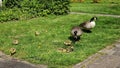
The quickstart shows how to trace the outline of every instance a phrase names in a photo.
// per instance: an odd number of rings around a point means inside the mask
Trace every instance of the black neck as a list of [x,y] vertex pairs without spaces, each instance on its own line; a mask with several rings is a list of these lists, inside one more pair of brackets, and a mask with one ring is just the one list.
[[74,35],[77,35],[77,31],[76,32],[75,30]]
[[94,21],[94,17],[90,19],[90,22]]

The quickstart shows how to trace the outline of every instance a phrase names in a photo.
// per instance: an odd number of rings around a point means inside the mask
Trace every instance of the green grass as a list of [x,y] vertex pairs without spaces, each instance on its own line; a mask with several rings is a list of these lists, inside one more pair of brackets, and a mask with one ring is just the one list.
[[107,14],[111,14],[120,15],[120,11],[119,13],[120,9],[120,1],[118,0],[113,0],[115,1],[110,0],[104,1],[106,0],[103,0],[99,3],[93,3],[90,1],[86,1],[82,3],[71,3],[71,5],[70,6],[72,7],[70,7],[71,11],[76,12],[81,12],[92,13],[96,13]]
[[[81,40],[75,44],[74,45],[74,51],[70,53],[66,53],[58,52],[58,49],[64,47],[63,41],[68,40],[68,38],[70,35],[70,30],[72,27],[73,26],[78,25],[82,22],[86,20],[88,20],[93,16],[87,15],[75,15],[69,14],[71,15],[57,16],[52,16],[36,18],[30,20],[20,21],[12,21],[5,23],[0,23],[0,50],[6,53],[6,54],[10,54],[9,49],[12,48],[16,48],[16,54],[13,56],[21,59],[26,60],[33,63],[39,64],[43,64],[47,65],[51,68],[53,67],[58,68],[69,68],[73,65],[84,60],[91,55],[97,52],[101,49],[112,43],[116,40],[120,38],[119,33],[120,35],[120,29],[119,25],[120,20],[119,18],[105,17],[98,17],[98,19],[96,27],[92,30],[94,32],[90,33],[85,33],[81,36]],[[14,39],[18,39],[19,40],[19,44],[17,45],[13,45],[12,42]],[[34,35],[35,31],[41,32],[40,33],[39,37]]]

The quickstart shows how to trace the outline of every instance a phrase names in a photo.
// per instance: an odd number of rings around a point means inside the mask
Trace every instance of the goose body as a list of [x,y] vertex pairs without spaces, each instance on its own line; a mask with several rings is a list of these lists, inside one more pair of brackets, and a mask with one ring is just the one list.
[[72,28],[71,33],[72,37],[76,39],[78,39],[82,34],[83,33],[80,27],[78,26],[76,26]]
[[80,26],[81,28],[86,30],[90,30],[95,27],[96,23],[95,25],[95,22],[97,18],[95,17],[91,18],[91,19],[92,20],[84,22],[80,24]]
[[91,22],[87,21],[89,22],[85,22],[81,24],[80,23],[80,27],[83,29],[90,30],[96,26],[94,25],[96,25],[94,21]]

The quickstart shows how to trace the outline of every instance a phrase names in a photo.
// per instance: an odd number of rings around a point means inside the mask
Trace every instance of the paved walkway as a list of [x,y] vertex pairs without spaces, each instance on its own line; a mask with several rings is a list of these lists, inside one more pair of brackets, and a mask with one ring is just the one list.
[[25,61],[21,61],[17,59],[11,57],[2,53],[1,51],[0,53],[0,68],[47,68],[47,66],[43,65],[35,65]]
[[98,16],[102,16],[113,17],[120,18],[120,15],[116,15],[106,14],[97,14],[89,13],[77,12],[70,12],[70,14],[76,14],[87,15],[91,15]]
[[116,41],[118,42],[112,45],[113,46],[108,46],[108,47],[100,51],[92,56],[89,57],[89,58],[82,62],[75,65],[73,68],[120,68],[120,40],[118,41]]

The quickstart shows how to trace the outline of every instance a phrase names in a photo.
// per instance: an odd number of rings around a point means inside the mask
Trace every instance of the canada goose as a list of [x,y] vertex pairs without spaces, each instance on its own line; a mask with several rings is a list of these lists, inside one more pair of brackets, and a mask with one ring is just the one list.
[[76,26],[72,28],[71,33],[72,37],[76,40],[80,39],[80,37],[82,34],[83,33],[80,27],[78,26]]
[[37,35],[41,34],[37,31],[35,31],[35,36],[39,36]]
[[68,47],[66,52],[68,53],[73,51],[75,49],[73,48],[75,47],[72,46]]
[[13,40],[12,44],[13,43],[15,45],[19,44],[19,41],[17,40]]
[[69,48],[59,48],[58,50],[59,52],[68,53],[73,51],[74,49],[74,47],[72,46],[67,47]]
[[68,40],[63,43],[67,46],[69,46],[73,43],[69,40]]
[[11,56],[15,54],[16,53],[16,49],[15,48],[11,48],[10,50],[10,54]]
[[67,52],[67,49],[63,48],[59,48],[58,51],[61,52],[65,52],[63,53]]
[[96,23],[95,25],[95,21],[97,20],[97,17],[94,17],[89,20],[91,21],[88,21],[84,22],[79,25],[81,28],[82,29],[86,30],[90,30],[95,27]]

